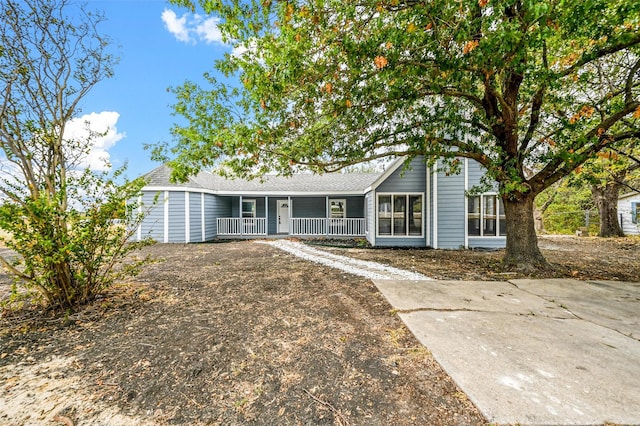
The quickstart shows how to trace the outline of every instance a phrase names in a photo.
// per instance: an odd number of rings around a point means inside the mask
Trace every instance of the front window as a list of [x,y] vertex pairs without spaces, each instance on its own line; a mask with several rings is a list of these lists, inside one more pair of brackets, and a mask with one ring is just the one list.
[[636,224],[640,224],[640,203],[632,202],[631,205],[631,213],[632,223]]
[[346,218],[346,199],[329,199],[330,207],[330,218]]
[[422,224],[423,210],[423,195],[419,194],[382,194],[378,196],[378,235],[383,236],[422,236],[423,222]]
[[467,231],[469,236],[506,236],[506,219],[503,202],[500,197],[494,194],[485,194],[481,195],[468,196],[467,217]]
[[255,218],[256,216],[256,200],[254,199],[246,199],[242,201],[242,218]]

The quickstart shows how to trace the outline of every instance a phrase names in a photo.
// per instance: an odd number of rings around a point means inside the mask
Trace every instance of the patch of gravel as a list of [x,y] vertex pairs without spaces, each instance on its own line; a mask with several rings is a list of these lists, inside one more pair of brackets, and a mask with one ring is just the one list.
[[304,244],[288,240],[280,239],[282,240],[264,241],[257,241],[260,243],[268,244],[306,260],[310,261],[341,270],[348,273],[374,280],[431,280],[431,278],[417,272],[408,271],[400,269],[374,262],[356,259],[331,253],[308,246]]

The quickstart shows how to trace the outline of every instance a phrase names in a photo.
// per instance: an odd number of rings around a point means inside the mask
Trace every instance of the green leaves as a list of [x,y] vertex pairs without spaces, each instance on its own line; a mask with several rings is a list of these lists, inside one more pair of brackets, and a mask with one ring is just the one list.
[[[609,137],[615,123],[634,119],[628,110],[638,99],[638,70],[628,60],[626,65],[608,69],[610,91],[594,90],[593,83],[614,55],[624,54],[637,59],[640,28],[637,7],[622,1],[554,2],[511,0],[497,3],[445,1],[421,3],[374,1],[355,4],[335,0],[202,3],[203,8],[230,24],[225,30],[234,43],[249,48],[245,56],[229,56],[216,68],[240,79],[239,91],[231,95],[224,86],[213,81],[210,89],[186,84],[177,90],[176,113],[185,119],[187,124],[175,126],[174,166],[186,173],[219,166],[236,175],[254,176],[268,169],[287,174],[301,166],[325,172],[383,156],[409,155],[448,156],[451,152],[480,161],[501,184],[504,191],[541,191],[608,144],[599,128]],[[626,7],[630,14],[621,18],[617,8]],[[626,80],[632,82],[625,95]]]
[[30,296],[41,295],[51,307],[70,311],[92,300],[126,270],[117,268],[137,245],[127,243],[141,218],[135,202],[144,183],[137,181],[118,184],[123,178],[123,169],[107,174],[96,174],[79,166],[88,153],[97,134],[92,132],[83,140],[65,138],[65,125],[76,116],[78,104],[91,88],[103,79],[112,75],[114,60],[107,50],[110,42],[96,31],[103,16],[82,10],[76,22],[67,19],[66,8],[74,5],[65,0],[7,0],[0,3],[0,44],[3,48],[0,58],[0,152],[0,192],[2,199],[0,210],[0,227],[9,234],[4,243],[18,254],[15,261],[0,256],[0,262],[26,289]]

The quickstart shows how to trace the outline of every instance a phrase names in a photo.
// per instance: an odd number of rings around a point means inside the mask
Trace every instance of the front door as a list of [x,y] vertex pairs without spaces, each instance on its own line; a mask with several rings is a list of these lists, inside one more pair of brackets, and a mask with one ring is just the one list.
[[277,217],[278,222],[277,231],[279,233],[289,233],[289,204],[288,200],[278,200]]

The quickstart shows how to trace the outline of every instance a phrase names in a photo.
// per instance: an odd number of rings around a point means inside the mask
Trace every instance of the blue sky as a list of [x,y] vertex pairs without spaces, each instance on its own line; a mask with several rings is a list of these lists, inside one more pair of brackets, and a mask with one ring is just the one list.
[[[174,96],[166,88],[180,85],[187,79],[198,82],[202,81],[202,73],[213,70],[214,59],[222,58],[225,52],[231,52],[231,46],[221,43],[215,17],[192,14],[187,10],[174,6],[163,0],[88,0],[88,9],[102,11],[108,19],[99,28],[114,41],[114,52],[121,59],[115,70],[115,76],[98,84],[81,103],[83,119],[76,121],[76,127],[86,120],[91,121],[93,129],[99,131],[109,130],[108,134],[97,143],[90,160],[108,156],[110,162],[117,167],[128,161],[128,178],[135,178],[159,165],[151,161],[149,152],[143,149],[143,144],[164,141],[171,142],[170,128],[177,118],[172,116],[170,105],[174,103]],[[90,162],[92,168],[99,169],[98,163]]]

